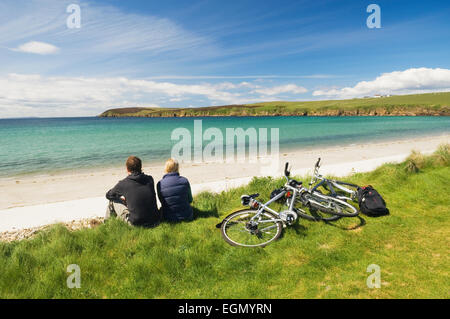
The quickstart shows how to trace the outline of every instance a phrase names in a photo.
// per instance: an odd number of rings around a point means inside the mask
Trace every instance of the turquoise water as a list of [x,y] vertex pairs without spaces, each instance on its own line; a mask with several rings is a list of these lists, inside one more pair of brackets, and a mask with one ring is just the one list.
[[[63,170],[85,168],[102,168],[123,164],[128,155],[133,154],[141,157],[145,162],[154,161],[161,161],[170,157],[172,147],[177,142],[171,140],[171,133],[176,128],[183,127],[189,129],[193,135],[194,118],[89,118],[5,119],[0,119],[0,176],[4,177],[32,173],[45,173]],[[203,131],[210,127],[218,127],[225,134],[225,128],[279,128],[281,150],[348,144],[402,138],[450,133],[450,117],[444,117],[233,117],[223,117],[219,118],[201,118],[203,125]]]

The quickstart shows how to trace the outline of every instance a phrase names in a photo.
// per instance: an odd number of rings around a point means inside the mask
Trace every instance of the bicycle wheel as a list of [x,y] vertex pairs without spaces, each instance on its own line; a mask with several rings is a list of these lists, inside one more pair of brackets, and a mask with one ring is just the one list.
[[321,211],[339,216],[346,217],[354,217],[358,215],[358,210],[353,206],[344,201],[335,198],[330,196],[319,194],[316,192],[312,193],[314,194],[310,194],[309,202],[311,206]]
[[225,218],[221,226],[221,232],[223,237],[226,242],[234,246],[253,247],[263,247],[277,239],[281,234],[283,227],[282,223],[280,221],[276,221],[276,217],[272,214],[267,212],[263,212],[257,217],[252,220],[252,218],[256,216],[258,212],[257,210],[252,210],[246,209],[244,210],[236,211]]
[[[307,211],[299,207],[300,205],[304,206],[304,204],[309,202],[308,196],[311,195],[307,193],[303,193],[301,196],[301,200],[296,200],[294,207],[295,212],[302,218],[312,221],[334,221],[340,219],[342,216],[331,214],[327,212],[323,212],[314,207],[307,205]],[[288,204],[289,207],[289,201]]]

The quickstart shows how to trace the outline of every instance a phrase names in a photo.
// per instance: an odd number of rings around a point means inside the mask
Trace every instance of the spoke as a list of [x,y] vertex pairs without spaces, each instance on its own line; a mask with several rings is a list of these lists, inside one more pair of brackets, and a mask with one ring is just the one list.
[[245,233],[249,233],[249,230],[248,230],[244,228],[245,229],[235,229],[233,230],[241,232]]
[[[256,246],[263,245],[267,243],[277,236],[279,230],[277,229],[278,225],[276,220],[270,215],[265,215],[264,213],[257,218],[253,218],[257,213],[245,213],[245,217],[239,215],[234,215],[227,223],[224,228],[226,237],[235,243],[246,246]],[[257,227],[265,225],[267,227],[261,228]],[[252,225],[251,229],[246,228]],[[248,223],[253,220],[252,224]]]
[[272,229],[277,227],[277,225],[273,225],[262,229],[259,230],[262,232]]

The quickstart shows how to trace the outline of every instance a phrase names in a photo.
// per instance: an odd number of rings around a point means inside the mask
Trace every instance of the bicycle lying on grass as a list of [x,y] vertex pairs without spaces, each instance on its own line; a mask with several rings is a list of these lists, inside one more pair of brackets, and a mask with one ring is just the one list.
[[[345,201],[350,200],[348,201],[353,201],[357,200],[357,191],[359,187],[358,185],[337,180],[330,179],[326,178],[319,174],[319,171],[321,158],[319,158],[315,165],[314,172],[311,180],[309,184],[310,188],[319,180],[321,181],[313,187],[312,191],[316,190],[321,186],[331,193],[327,194],[331,196]],[[343,195],[344,192],[347,195]]]
[[[220,225],[222,235],[225,241],[234,246],[255,247],[263,247],[280,237],[283,228],[294,223],[300,217],[311,220],[322,220],[329,221],[338,219],[342,217],[355,217],[358,213],[356,208],[344,201],[335,197],[325,195],[318,191],[311,188],[307,188],[303,187],[303,183],[289,178],[290,172],[286,162],[284,173],[286,180],[285,184],[267,203],[262,203],[256,200],[259,194],[241,195],[241,203],[246,206],[250,206],[250,209],[240,210],[232,213],[225,218]],[[286,199],[286,204],[289,209],[278,212],[269,207],[273,202]],[[310,208],[311,214],[307,214],[305,210],[295,206],[298,204]]]

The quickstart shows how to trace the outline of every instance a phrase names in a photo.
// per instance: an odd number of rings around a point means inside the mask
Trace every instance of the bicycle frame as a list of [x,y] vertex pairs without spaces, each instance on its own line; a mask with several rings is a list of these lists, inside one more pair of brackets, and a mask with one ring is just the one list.
[[[289,180],[284,186],[285,189],[276,196],[272,198],[266,203],[262,203],[253,198],[253,202],[256,202],[258,205],[258,211],[255,216],[254,215],[250,221],[252,221],[260,217],[263,212],[266,211],[273,214],[278,217],[275,221],[284,223],[288,221],[280,217],[281,212],[278,212],[269,207],[269,205],[276,201],[285,196],[287,192],[292,191],[292,199],[288,208],[287,212],[294,214],[296,216],[297,214],[294,209],[295,199],[301,193],[307,189],[304,188],[298,189],[289,185]],[[270,220],[265,221],[261,220],[257,223],[273,222],[274,220]],[[274,227],[276,226],[271,226]]]
[[[319,174],[318,171],[320,167],[319,162],[320,164],[320,157],[315,166],[314,172],[309,185],[309,191],[312,192],[316,191],[319,187],[325,184],[329,187],[332,196],[342,200],[348,200],[352,201],[356,198],[357,192],[342,185],[338,181],[326,178]],[[336,188],[346,193],[350,194],[350,197],[339,195],[336,193],[335,188]],[[313,187],[317,180],[321,181]]]
[[[325,184],[330,188],[330,191],[332,196],[342,200],[353,200],[356,196],[356,192],[337,183],[337,181],[325,178],[320,175],[315,178],[321,180],[321,181],[312,188],[310,189],[312,192],[315,191],[321,186]],[[339,195],[336,193],[335,188],[336,188],[346,193],[350,194],[350,197]]]

